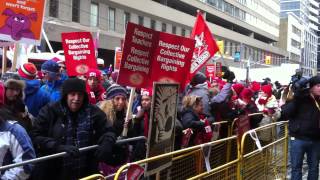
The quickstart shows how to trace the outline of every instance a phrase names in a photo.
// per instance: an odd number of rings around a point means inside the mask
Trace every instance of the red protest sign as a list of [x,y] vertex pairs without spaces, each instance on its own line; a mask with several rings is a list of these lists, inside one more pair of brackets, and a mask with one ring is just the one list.
[[215,75],[215,69],[216,71],[215,66],[216,65],[207,65],[206,68],[206,76],[209,77],[213,78]]
[[216,76],[218,77],[222,77],[222,63],[220,62],[216,62]]
[[82,75],[86,73],[90,68],[96,69],[97,65],[93,40],[91,35],[90,32],[72,32],[70,33],[63,33],[61,34],[62,38],[62,43],[64,51],[67,72],[69,76],[73,76]]
[[195,40],[187,38],[156,31],[132,23],[128,23],[120,69],[119,75],[117,83],[124,85],[140,88],[145,88],[152,87],[153,82],[172,82],[181,84],[180,88],[184,86],[187,76],[182,76],[189,73]]
[[43,22],[44,9],[45,1],[43,0],[34,0],[30,1],[22,0],[2,0],[0,3],[0,39],[7,41],[11,41],[24,43],[31,44],[40,44],[41,35],[41,31]]
[[159,39],[158,43],[153,55],[152,72],[151,78],[149,86],[152,87],[152,82],[160,82],[179,83],[181,88],[185,87],[187,76],[186,76],[189,72],[191,64],[192,54],[193,56],[194,45],[195,41],[192,39],[182,37],[170,34],[159,32]]
[[120,68],[121,61],[122,57],[122,52],[121,48],[117,47],[115,49],[114,67],[114,70],[119,70]]

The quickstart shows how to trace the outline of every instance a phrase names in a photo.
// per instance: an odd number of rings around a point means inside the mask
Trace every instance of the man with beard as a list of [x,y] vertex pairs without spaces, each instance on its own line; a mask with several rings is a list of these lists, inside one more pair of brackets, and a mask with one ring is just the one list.
[[[115,132],[110,124],[107,123],[106,115],[96,106],[88,104],[88,96],[86,92],[86,86],[85,81],[76,78],[66,79],[62,86],[62,97],[60,101],[52,104],[48,104],[41,109],[38,116],[35,121],[32,133],[33,139],[38,151],[38,155],[45,155],[62,152],[67,152],[68,156],[61,158],[48,161],[36,165],[33,179],[65,179],[72,180],[87,176],[98,172],[98,161],[106,161],[110,158],[113,146],[116,140]],[[90,152],[79,152],[79,148],[90,146],[96,144],[100,145],[94,153]]]
[[8,111],[5,118],[8,119],[12,119],[17,120],[20,125],[25,128],[28,133],[31,129],[32,127],[31,117],[30,119],[29,114],[23,100],[24,94],[23,94],[25,87],[25,82],[22,80],[20,78],[17,74],[11,73],[10,72],[9,77],[5,82],[4,85],[4,89],[0,93],[3,97],[4,101],[4,106]]

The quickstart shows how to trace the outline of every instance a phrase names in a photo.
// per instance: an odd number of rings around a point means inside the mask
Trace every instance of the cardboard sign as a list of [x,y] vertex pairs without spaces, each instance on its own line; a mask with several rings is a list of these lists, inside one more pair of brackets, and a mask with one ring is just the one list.
[[182,76],[182,74],[186,74],[189,70],[195,41],[191,39],[165,33],[152,30],[129,22],[128,24],[120,69],[119,76],[117,83],[123,85],[139,88],[151,88],[154,81],[161,82],[168,82],[179,83],[183,87],[186,80],[187,76]]
[[216,71],[215,66],[216,65],[207,65],[206,68],[206,76],[209,77],[213,78],[215,75],[215,69]]
[[121,61],[123,52],[122,52],[121,48],[117,47],[115,49],[114,67],[115,72],[116,70],[119,71],[120,69]]
[[72,32],[70,33],[63,33],[61,34],[62,38],[62,43],[64,51],[66,63],[66,67],[68,76],[71,76],[84,75],[90,68],[97,69],[97,63],[95,55],[95,51],[92,37],[90,33],[91,32]]
[[29,1],[23,0],[0,0],[0,38],[1,40],[17,42],[40,45],[41,33],[42,26],[43,22],[44,10],[45,0],[27,0]]
[[[149,123],[148,142],[147,153],[147,157],[152,157],[161,154],[172,152],[174,149],[174,132],[178,101],[178,97],[179,85],[177,84],[155,83],[153,91],[154,95],[152,99],[151,116]],[[146,175],[150,175],[158,172],[172,165],[172,157],[167,157],[169,158],[164,158],[158,161],[150,162],[146,165]]]

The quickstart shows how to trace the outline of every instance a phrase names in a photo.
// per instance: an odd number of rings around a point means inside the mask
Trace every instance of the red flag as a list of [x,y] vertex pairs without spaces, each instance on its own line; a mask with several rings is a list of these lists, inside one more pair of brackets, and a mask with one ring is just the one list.
[[216,42],[213,37],[213,36],[204,19],[201,13],[199,11],[197,17],[193,30],[191,34],[191,38],[196,40],[196,42],[191,65],[190,72],[191,77],[219,50],[218,46]]

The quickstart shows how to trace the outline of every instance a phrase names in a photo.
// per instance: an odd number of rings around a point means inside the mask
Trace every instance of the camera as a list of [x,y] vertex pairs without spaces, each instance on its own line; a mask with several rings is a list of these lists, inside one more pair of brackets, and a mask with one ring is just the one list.
[[299,92],[301,92],[307,89],[309,89],[309,79],[311,78],[302,76],[302,72],[300,71],[296,71],[296,74],[291,77],[291,81],[290,84],[292,84],[292,88],[294,93]]

